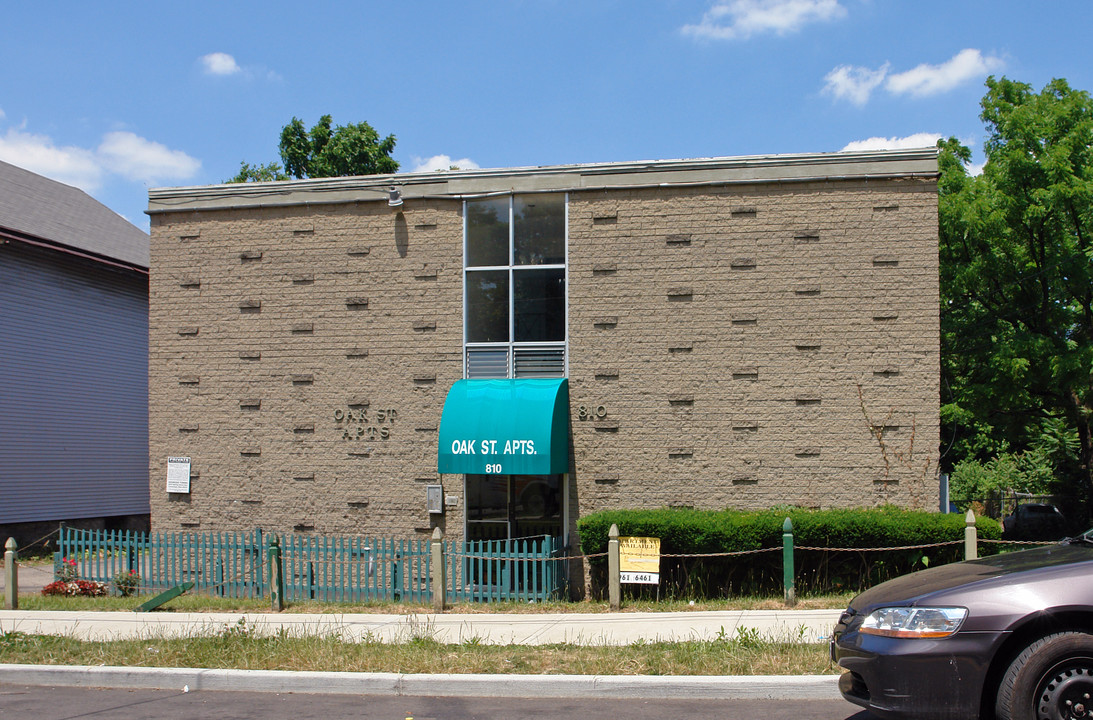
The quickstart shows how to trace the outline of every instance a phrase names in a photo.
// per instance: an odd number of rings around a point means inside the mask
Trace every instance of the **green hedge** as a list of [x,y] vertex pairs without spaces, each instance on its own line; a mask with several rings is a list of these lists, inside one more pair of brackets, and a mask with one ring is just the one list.
[[[782,539],[784,519],[792,519],[796,547],[847,548],[835,551],[795,550],[796,582],[798,594],[858,590],[907,572],[963,559],[964,516],[908,510],[887,506],[870,509],[813,510],[788,508],[753,511],[730,510],[712,511],[674,509],[605,511],[582,517],[578,522],[581,550],[587,556],[606,552],[610,525],[617,523],[621,536],[660,537],[662,555],[695,555],[778,548],[774,551],[739,556],[662,558],[660,592],[682,597],[722,597],[741,594],[782,594]],[[590,560],[594,594],[605,592],[606,557]],[[1002,531],[996,521],[981,517],[975,522],[980,539],[999,539]],[[923,545],[960,540],[959,545],[907,550],[871,550],[877,548]],[[994,552],[995,545],[981,546],[980,553]]]

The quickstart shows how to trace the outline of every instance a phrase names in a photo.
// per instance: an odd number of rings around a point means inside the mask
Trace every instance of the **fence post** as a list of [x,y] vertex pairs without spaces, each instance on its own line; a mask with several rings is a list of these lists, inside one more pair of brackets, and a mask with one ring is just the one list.
[[283,610],[283,572],[281,552],[277,535],[273,535],[270,541],[268,552],[268,561],[269,567],[271,607],[273,611],[279,612]]
[[439,614],[444,611],[446,602],[446,569],[444,553],[443,532],[440,527],[436,527],[433,532],[431,542],[432,592],[433,610]]
[[397,601],[401,601],[402,595],[401,589],[402,585],[401,568],[400,562],[402,553],[396,552],[392,564],[392,583],[393,599]]
[[9,537],[5,545],[4,562],[5,560],[5,609],[18,610],[18,582],[17,543],[13,537]]
[[610,610],[619,611],[621,604],[620,563],[619,540],[619,530],[616,523],[609,528],[608,557],[608,577]]
[[977,558],[977,530],[973,510],[968,509],[965,519],[965,560],[973,560]]
[[792,520],[787,517],[783,525],[783,554],[784,576],[784,601],[787,606],[793,607],[796,601],[795,594],[794,544]]

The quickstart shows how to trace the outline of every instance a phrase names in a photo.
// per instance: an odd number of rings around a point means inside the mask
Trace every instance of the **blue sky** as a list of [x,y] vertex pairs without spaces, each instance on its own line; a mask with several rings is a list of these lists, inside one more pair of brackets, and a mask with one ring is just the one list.
[[81,188],[145,230],[148,187],[219,183],[237,172],[241,163],[276,161],[279,130],[295,115],[310,126],[327,113],[337,125],[367,120],[382,135],[394,133],[401,170],[523,166],[804,152],[932,144],[935,137],[956,135],[980,155],[985,134],[978,108],[987,75],[1004,75],[1041,89],[1052,77],[1066,78],[1074,88],[1093,91],[1093,3],[1088,0],[1021,1],[951,0],[529,0],[442,2],[248,2],[8,2],[0,29],[0,159]]

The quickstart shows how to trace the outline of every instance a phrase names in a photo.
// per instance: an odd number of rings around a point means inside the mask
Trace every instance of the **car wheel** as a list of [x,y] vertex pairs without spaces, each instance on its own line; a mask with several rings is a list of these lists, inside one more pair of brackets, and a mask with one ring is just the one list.
[[1093,635],[1076,632],[1065,632],[1048,636],[1036,641],[1017,656],[1003,676],[996,701],[996,716],[998,720],[1066,720],[1093,717]]

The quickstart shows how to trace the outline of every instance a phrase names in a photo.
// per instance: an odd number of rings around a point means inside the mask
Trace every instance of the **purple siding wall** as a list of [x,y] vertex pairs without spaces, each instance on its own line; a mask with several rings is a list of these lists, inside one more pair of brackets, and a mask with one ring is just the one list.
[[148,471],[147,342],[148,294],[146,276],[134,271],[119,270],[13,242],[0,245],[0,511],[0,524],[147,513],[149,509]]

